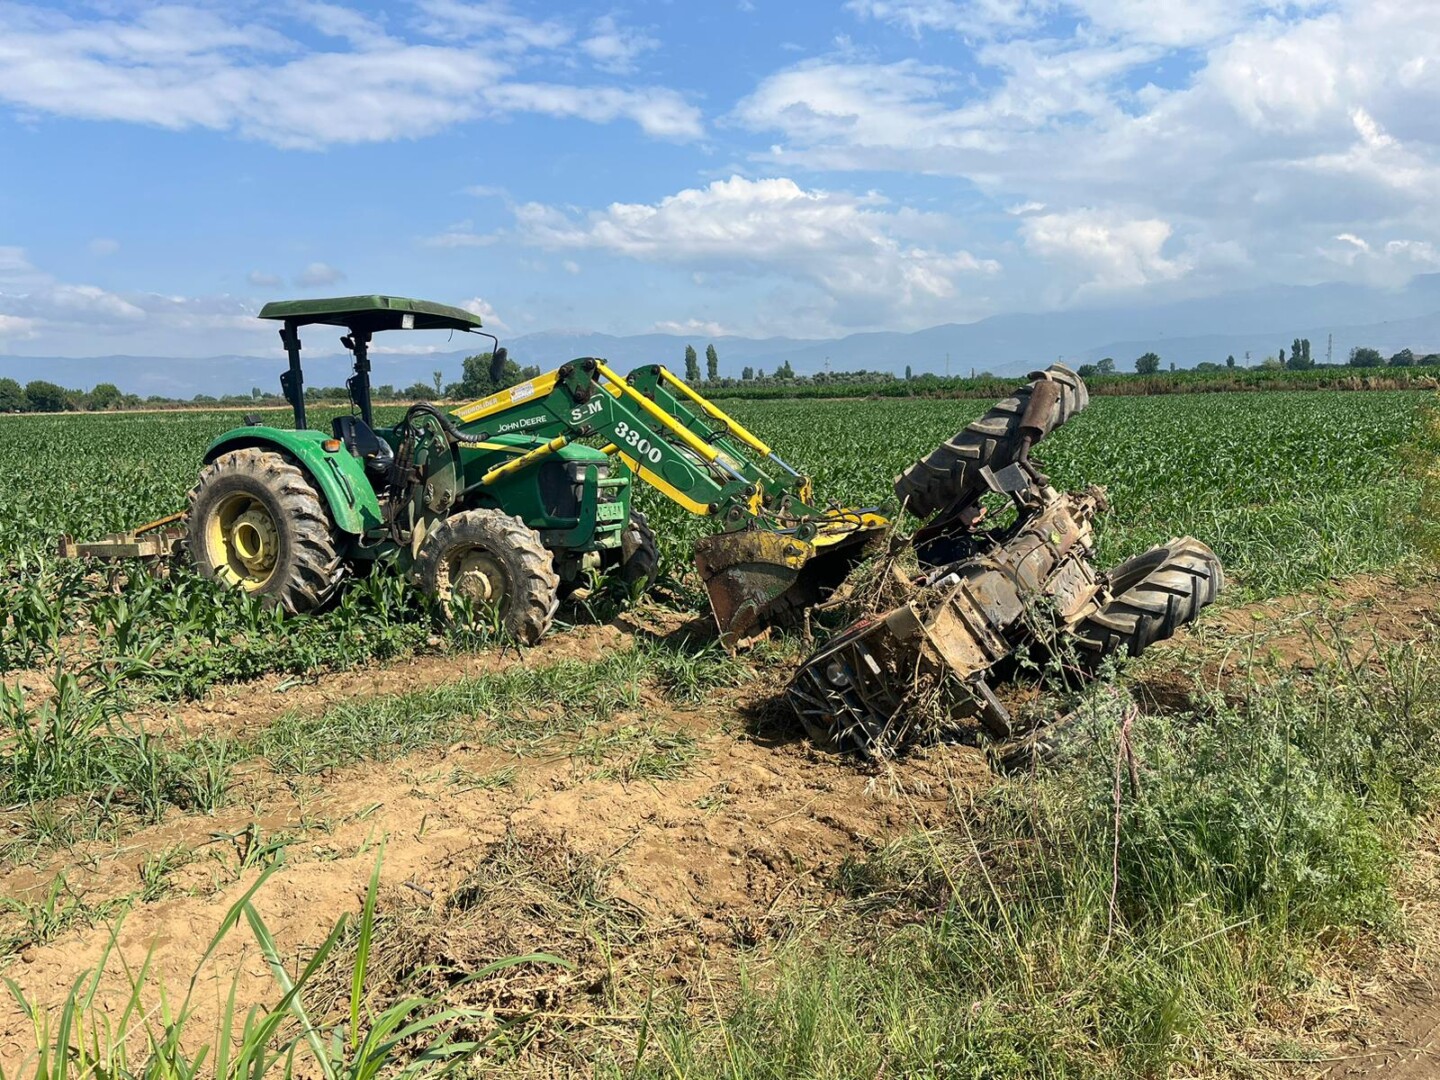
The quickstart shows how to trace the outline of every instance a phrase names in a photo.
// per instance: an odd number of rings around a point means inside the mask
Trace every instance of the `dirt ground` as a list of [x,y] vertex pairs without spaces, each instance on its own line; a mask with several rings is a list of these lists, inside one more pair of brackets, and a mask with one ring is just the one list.
[[[780,675],[757,678],[688,709],[652,699],[606,726],[642,723],[695,740],[694,759],[674,777],[620,782],[561,745],[519,755],[467,740],[391,762],[338,769],[317,778],[284,779],[256,762],[243,766],[228,806],[210,815],[172,811],[162,823],[54,853],[32,864],[0,866],[0,896],[33,904],[55,892],[84,916],[0,964],[37,1007],[59,1006],[78,977],[113,951],[95,1003],[117,1011],[129,995],[126,975],[149,962],[151,982],[182,998],[225,914],[274,862],[255,900],[284,957],[308,957],[340,918],[359,911],[372,870],[383,851],[377,965],[395,970],[443,956],[462,969],[520,950],[552,952],[576,961],[571,971],[510,983],[497,1007],[550,1010],[603,1028],[597,988],[631,973],[668,985],[723,982],[741,959],[816,930],[836,901],[835,881],[844,863],[907,831],[946,824],[994,780],[980,751],[938,746],[878,770],[813,749],[776,709]],[[1148,663],[1137,690],[1159,699],[1201,682],[1221,685],[1246,657],[1260,655],[1299,667],[1344,651],[1359,663],[1376,642],[1440,636],[1437,582],[1365,577],[1313,594],[1220,610]],[[256,729],[283,711],[319,712],[339,700],[411,690],[510,664],[541,665],[615,649],[636,631],[624,622],[557,635],[525,654],[428,657],[301,683],[276,678],[219,689],[205,701],[155,711],[156,722],[178,722],[191,732]],[[1428,981],[1430,960],[1419,956],[1403,981],[1363,991],[1365,1047],[1302,1075],[1419,1077],[1440,1075],[1440,1001]],[[234,979],[240,1002],[273,1002],[278,995],[263,959],[243,927],[221,941],[199,972],[191,998],[193,1029],[208,1035]],[[34,1051],[34,1029],[9,994],[0,996],[0,1069],[13,1073]]]

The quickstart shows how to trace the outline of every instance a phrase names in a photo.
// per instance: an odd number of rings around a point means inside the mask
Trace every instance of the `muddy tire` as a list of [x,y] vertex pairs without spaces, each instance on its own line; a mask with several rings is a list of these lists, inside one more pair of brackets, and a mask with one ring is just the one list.
[[967,501],[985,488],[980,472],[986,465],[998,470],[1016,461],[1021,445],[1020,424],[1037,381],[1048,380],[1059,384],[1060,393],[1048,415],[1042,419],[1042,439],[1088,405],[1088,392],[1081,378],[1065,366],[1058,364],[1030,376],[1032,381],[995,405],[984,415],[906,469],[894,482],[895,494],[912,514],[923,519],[950,505]]
[[489,610],[509,636],[526,645],[536,644],[549,628],[558,606],[559,581],[550,552],[541,544],[538,534],[517,518],[493,509],[476,509],[455,514],[435,525],[422,543],[413,571],[419,587],[438,601],[446,620],[461,618],[462,605],[452,603],[460,595],[468,599],[472,615],[483,619]]
[[1036,730],[1019,739],[988,748],[987,757],[993,771],[1003,775],[1014,775],[1031,771],[1039,766],[1059,763],[1079,751],[1089,741],[1080,738],[1076,730],[1075,716],[1071,714]]
[[195,565],[203,576],[224,582],[261,597],[293,614],[318,610],[334,596],[344,578],[347,567],[339,553],[341,540],[326,503],[310,479],[291,458],[273,450],[247,448],[224,453],[204,469],[189,496],[186,544]]
[[1114,597],[1101,611],[1083,621],[1073,634],[1082,663],[1094,669],[1107,657],[1122,652],[1134,658],[1156,642],[1169,638],[1182,626],[1190,622],[1216,598],[1225,585],[1221,561],[1210,548],[1194,538],[1184,537],[1153,548],[1118,565],[1107,574]]
[[620,577],[632,598],[644,593],[653,585],[658,574],[659,554],[656,538],[643,513],[631,510],[629,523],[621,535],[621,547],[615,557],[615,565],[618,569]]

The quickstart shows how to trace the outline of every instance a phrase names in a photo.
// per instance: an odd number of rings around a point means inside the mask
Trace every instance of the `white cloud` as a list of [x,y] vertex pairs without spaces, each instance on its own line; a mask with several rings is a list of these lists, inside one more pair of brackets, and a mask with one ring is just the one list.
[[309,264],[296,276],[295,283],[298,287],[311,288],[332,285],[344,280],[346,276],[344,272],[324,262],[317,261]]
[[35,320],[12,315],[0,314],[0,339],[27,339],[35,336]]
[[[269,25],[227,20],[215,12],[186,6],[140,9],[135,14],[82,21],[32,5],[0,5],[0,99],[27,113],[139,123],[177,130],[199,127],[232,132],[285,147],[304,148],[425,136],[460,123],[523,112],[602,123],[628,119],[659,139],[693,139],[702,133],[700,112],[675,91],[662,87],[580,86],[528,81],[515,74],[528,61],[548,71],[562,67],[574,33],[554,20],[537,22],[514,14],[504,4],[424,2],[420,32],[439,41],[389,38],[369,16],[332,3],[308,3],[294,13],[300,20],[350,44],[349,50],[309,48]],[[625,50],[617,45],[611,59],[618,63]]]
[[565,259],[561,264],[566,273],[573,275],[581,274],[582,268],[575,260]]
[[274,288],[282,285],[282,279],[276,275],[256,270],[248,273],[246,279],[249,284],[258,288]]
[[502,320],[492,305],[482,298],[476,297],[465,302],[461,305],[465,310],[481,318],[483,325],[488,328],[503,331],[509,329],[508,325]]
[[90,253],[97,256],[104,257],[114,254],[120,250],[120,243],[112,238],[98,237],[91,240],[87,246]]
[[949,219],[904,208],[890,209],[882,196],[804,189],[789,178],[750,180],[738,176],[674,194],[652,204],[618,204],[580,215],[537,202],[515,207],[517,234],[526,242],[550,250],[594,250],[684,269],[779,276],[818,290],[834,321],[848,325],[873,325],[894,321],[910,324],[967,310],[956,293],[960,277],[997,274],[999,263],[941,243],[956,228]]
[[33,265],[22,247],[0,245],[0,321],[8,338],[41,341],[42,347],[61,355],[93,355],[104,352],[145,351],[199,355],[212,348],[215,333],[225,334],[228,346],[274,332],[272,326],[256,321],[252,304],[230,296],[188,297],[139,292],[115,293],[90,284],[63,281]]
[[620,26],[613,15],[605,15],[595,20],[590,29],[590,35],[580,42],[580,48],[600,69],[615,73],[628,73],[635,71],[637,59],[646,52],[659,48],[659,41],[638,30]]
[[[1078,238],[1024,230],[1041,205],[1060,224],[1085,220],[1111,231],[1087,261],[1098,281],[1185,281],[1188,287],[1236,287],[1258,280],[1313,281],[1323,271],[1314,256],[1340,233],[1392,235],[1440,246],[1440,5],[1394,0],[1275,3],[1240,0],[1057,0],[1053,3],[952,3],[945,0],[854,0],[850,10],[916,33],[959,34],[978,73],[906,60],[885,63],[865,55],[814,59],[768,75],[734,109],[731,120],[772,140],[770,151],[756,156],[772,168],[911,172],[962,177],[1012,212],[1030,253],[1079,269]],[[1157,226],[1138,229],[1136,222],[1159,222],[1169,229],[1163,245],[1184,255],[1156,255]]]
[[1092,290],[1107,291],[1140,287],[1181,277],[1190,269],[1185,260],[1165,257],[1162,250],[1173,232],[1169,223],[1155,219],[1127,219],[1114,213],[1080,210],[1072,212],[1029,216],[1022,222],[1021,231],[1026,247],[1045,258],[1079,267],[1086,275],[1085,286]]
[[719,322],[692,318],[684,321],[659,321],[652,326],[653,332],[682,336],[702,336],[712,338],[727,336],[728,332]]

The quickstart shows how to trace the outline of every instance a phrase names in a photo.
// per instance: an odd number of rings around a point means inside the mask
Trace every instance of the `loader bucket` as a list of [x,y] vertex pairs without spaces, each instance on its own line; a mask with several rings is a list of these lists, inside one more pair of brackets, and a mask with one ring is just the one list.
[[877,515],[870,515],[860,528],[850,522],[843,531],[823,532],[812,541],[762,529],[722,533],[700,539],[695,546],[696,565],[707,591],[723,645],[731,650],[767,626],[784,624],[798,619],[803,611],[823,601],[848,575],[887,522]]

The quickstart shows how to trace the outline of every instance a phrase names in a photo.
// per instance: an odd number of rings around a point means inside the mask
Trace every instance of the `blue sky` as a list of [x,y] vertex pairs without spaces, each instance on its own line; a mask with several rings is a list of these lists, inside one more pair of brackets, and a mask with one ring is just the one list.
[[430,0],[392,4],[0,3],[0,352],[22,355],[270,353],[274,332],[251,318],[267,298],[383,291],[467,304],[507,335],[550,329],[813,337],[973,320],[990,314],[1169,300],[1267,284],[1347,280],[1393,287],[1440,264],[1440,5],[1392,0],[1278,3],[1213,0],[707,0],[579,4]]

